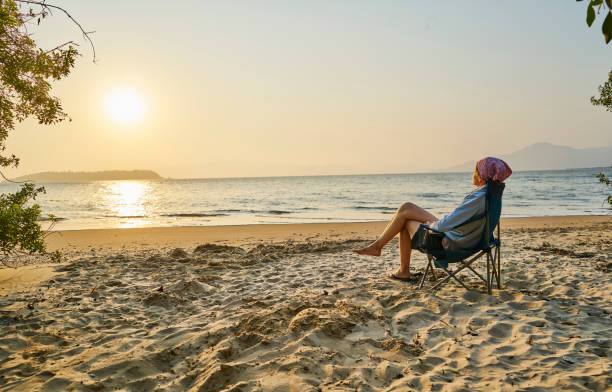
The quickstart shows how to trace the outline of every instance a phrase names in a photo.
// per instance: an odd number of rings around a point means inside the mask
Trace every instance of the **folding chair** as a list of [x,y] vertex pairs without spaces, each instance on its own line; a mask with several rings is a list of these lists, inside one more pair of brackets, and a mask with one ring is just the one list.
[[[420,281],[419,288],[421,290],[430,271],[436,280],[435,268],[441,269],[448,275],[429,289],[434,290],[451,279],[457,280],[465,289],[471,289],[456,275],[466,268],[486,283],[488,294],[492,294],[492,287],[495,282],[501,290],[501,274],[500,227],[499,223],[502,204],[502,195],[506,184],[489,181],[487,182],[486,207],[484,215],[476,216],[455,227],[459,227],[480,219],[486,219],[480,243],[474,249],[455,251],[449,251],[433,249],[427,249],[425,245],[425,238],[421,238],[416,249],[427,254],[428,262],[426,269]],[[486,255],[486,278],[472,267],[472,263]],[[443,238],[444,234],[426,226],[422,225],[427,231],[426,235],[440,236]],[[449,270],[449,264],[459,264],[454,270]],[[492,235],[497,227],[497,239]]]

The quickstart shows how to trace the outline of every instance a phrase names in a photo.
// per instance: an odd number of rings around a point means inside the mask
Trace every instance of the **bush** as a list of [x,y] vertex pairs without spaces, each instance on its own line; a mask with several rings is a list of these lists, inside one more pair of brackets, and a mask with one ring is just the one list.
[[[47,234],[38,223],[39,218],[41,215],[40,207],[34,201],[39,193],[44,193],[44,187],[35,188],[34,184],[29,183],[25,183],[17,193],[5,194],[0,195],[0,250],[4,257],[1,261],[6,264],[9,257],[21,254],[39,254],[49,256],[55,261],[59,261],[61,254],[58,250],[50,253],[46,251],[44,240]],[[49,219],[52,225],[56,222],[56,218],[50,214]]]

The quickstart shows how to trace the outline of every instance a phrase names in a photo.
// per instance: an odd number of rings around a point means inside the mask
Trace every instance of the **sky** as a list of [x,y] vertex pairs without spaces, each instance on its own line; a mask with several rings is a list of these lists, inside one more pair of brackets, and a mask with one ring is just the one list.
[[[568,0],[435,2],[389,0],[373,1],[252,1],[203,1],[109,0],[102,2],[56,0],[87,30],[92,29],[97,61],[75,25],[57,11],[32,36],[42,48],[51,48],[69,39],[78,43],[82,54],[69,78],[55,83],[52,93],[60,98],[72,121],[49,126],[30,120],[18,124],[7,140],[7,151],[21,157],[21,167],[5,172],[12,177],[42,171],[78,171],[150,169],[165,177],[186,178],[381,173],[402,173],[441,170],[469,160],[513,152],[538,141],[580,148],[612,145],[612,114],[589,104],[612,67],[612,44],[605,45],[600,29],[601,15],[590,30],[585,23],[587,3]],[[127,114],[112,114],[123,107]]]

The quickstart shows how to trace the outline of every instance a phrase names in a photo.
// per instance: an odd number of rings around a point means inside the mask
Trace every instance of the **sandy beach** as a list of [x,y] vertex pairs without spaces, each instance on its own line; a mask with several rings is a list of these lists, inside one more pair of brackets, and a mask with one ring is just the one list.
[[[396,268],[399,256],[396,239],[385,248],[380,259],[356,255],[350,250],[368,243],[383,229],[385,222],[363,223],[190,227],[63,231],[48,236],[49,250],[61,249],[65,256],[62,264],[49,264],[39,258],[26,259],[27,265],[0,269],[0,391],[481,391],[606,391],[612,386],[611,350],[612,344],[612,216],[582,216],[576,217],[511,218],[502,220],[502,288],[489,296],[483,291],[467,291],[452,282],[434,292],[417,290],[417,285],[385,279],[385,275]],[[411,264],[415,272],[424,270],[426,257],[416,251]]]

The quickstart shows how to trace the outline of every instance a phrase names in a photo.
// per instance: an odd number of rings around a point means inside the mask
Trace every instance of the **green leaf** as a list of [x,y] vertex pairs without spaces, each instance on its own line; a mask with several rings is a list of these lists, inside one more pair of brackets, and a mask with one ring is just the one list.
[[608,8],[612,10],[612,0],[605,0],[606,4],[608,7]]
[[598,6],[602,4],[603,2],[603,0],[591,0],[591,1],[590,5],[594,6]]
[[586,21],[588,26],[591,27],[594,21],[596,16],[594,8],[590,5],[589,6],[587,9],[587,16]]
[[607,45],[612,39],[612,12],[609,11],[608,14],[605,19],[602,26],[602,32],[604,36]]

